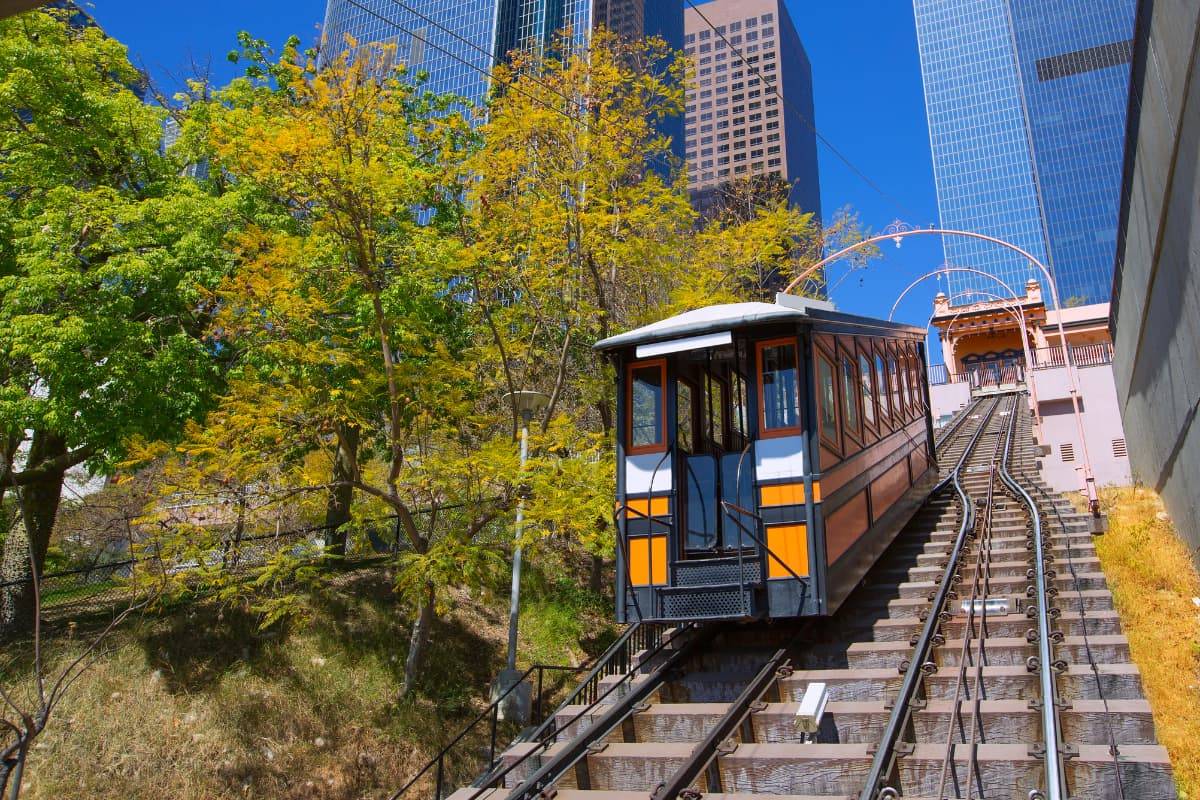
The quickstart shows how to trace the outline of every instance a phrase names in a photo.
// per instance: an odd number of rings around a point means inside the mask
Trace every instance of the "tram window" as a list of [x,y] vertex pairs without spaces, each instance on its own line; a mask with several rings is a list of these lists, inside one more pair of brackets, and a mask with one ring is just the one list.
[[799,429],[797,347],[794,342],[767,342],[759,344],[760,380],[760,389],[762,413],[761,421],[764,432]]
[[726,443],[725,426],[725,401],[724,382],[710,375],[706,379],[705,385],[706,389],[705,405],[706,411],[706,436],[710,441],[723,447]]
[[909,364],[909,384],[910,396],[913,408],[919,413],[923,413],[923,402],[921,394],[921,387],[919,381],[924,377],[919,373],[921,372],[919,359],[910,351]]
[[694,452],[695,436],[697,415],[696,414],[695,393],[691,384],[681,380],[677,382],[676,388],[677,402],[677,444],[680,450],[686,452]]
[[876,384],[881,421],[889,418],[894,412],[889,410],[889,396],[884,361],[881,355],[875,354]]
[[630,422],[628,442],[631,453],[650,452],[664,448],[665,388],[665,362],[655,362],[631,366],[629,373],[629,394]]
[[901,399],[903,392],[901,385],[901,381],[896,358],[893,355],[888,357],[888,367],[890,382],[892,414],[897,422],[901,422],[903,418],[902,403]]
[[746,381],[740,373],[735,372],[731,373],[732,389],[731,429],[737,436],[736,447],[743,447],[745,442],[749,435],[747,404],[747,386]]
[[844,358],[842,362],[843,382],[843,390],[842,397],[844,405],[843,412],[847,430],[857,433],[859,429],[858,400],[857,399],[859,391],[857,385],[858,381],[854,364],[849,358]]
[[861,377],[861,386],[863,398],[863,415],[866,423],[873,426],[875,422],[875,402],[872,384],[871,366],[866,356],[859,354],[859,362]]
[[821,434],[831,442],[837,443],[836,396],[834,382],[834,370],[829,361],[823,357],[818,356],[817,361],[821,430]]

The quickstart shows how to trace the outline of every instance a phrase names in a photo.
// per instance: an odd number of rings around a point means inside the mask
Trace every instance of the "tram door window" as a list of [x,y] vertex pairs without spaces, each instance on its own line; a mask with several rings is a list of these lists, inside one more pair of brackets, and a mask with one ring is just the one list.
[[656,361],[632,365],[629,371],[629,395],[628,400],[629,412],[628,447],[631,454],[660,451],[666,447],[664,428],[666,396],[665,373],[665,362]]
[[761,423],[764,435],[799,432],[799,411],[797,371],[797,344],[793,341],[763,343],[760,347],[760,389],[762,409]]
[[752,545],[752,538],[742,536],[737,524],[730,519],[725,503],[750,509],[753,496],[753,463],[749,455],[741,464],[742,450],[748,440],[746,413],[746,380],[734,367],[733,349],[709,354],[680,368],[690,377],[677,385],[690,398],[686,404],[694,410],[698,422],[688,447],[680,446],[683,485],[678,488],[683,500],[684,538],[686,554],[693,556],[716,555],[722,551]]

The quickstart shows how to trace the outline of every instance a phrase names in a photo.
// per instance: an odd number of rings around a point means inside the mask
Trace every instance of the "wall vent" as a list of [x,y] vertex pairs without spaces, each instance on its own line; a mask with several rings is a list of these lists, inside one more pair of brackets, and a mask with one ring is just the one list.
[[1127,458],[1127,450],[1125,438],[1120,438],[1112,440],[1112,446],[1113,456],[1116,458]]
[[1073,462],[1075,459],[1074,448],[1072,443],[1065,443],[1060,446],[1061,458],[1063,462]]

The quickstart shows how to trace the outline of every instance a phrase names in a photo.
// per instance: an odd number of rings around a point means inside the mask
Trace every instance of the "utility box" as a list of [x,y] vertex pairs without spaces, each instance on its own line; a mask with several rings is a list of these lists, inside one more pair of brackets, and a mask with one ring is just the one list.
[[500,673],[492,686],[491,699],[494,704],[501,697],[497,711],[499,720],[516,722],[520,727],[529,724],[532,705],[532,686],[524,680],[522,671],[504,669]]

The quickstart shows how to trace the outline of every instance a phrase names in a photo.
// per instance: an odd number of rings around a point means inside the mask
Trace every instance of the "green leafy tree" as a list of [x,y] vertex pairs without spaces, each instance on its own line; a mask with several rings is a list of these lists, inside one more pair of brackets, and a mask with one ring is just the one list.
[[[0,493],[15,493],[24,524],[5,541],[4,580],[28,578],[30,562],[18,553],[30,549],[35,567],[41,570],[52,533],[66,471],[78,465],[103,472],[122,456],[125,442],[135,434],[168,439],[204,407],[218,373],[216,359],[199,336],[207,322],[202,287],[215,285],[231,263],[221,244],[226,231],[240,224],[236,206],[180,176],[180,165],[160,151],[162,113],[144,104],[133,90],[144,78],[130,63],[124,47],[95,28],[71,27],[67,12],[51,9],[0,20],[0,328]],[[0,627],[28,625],[32,609],[30,584],[0,594]]]

